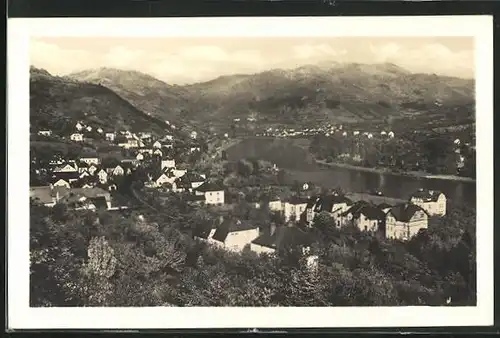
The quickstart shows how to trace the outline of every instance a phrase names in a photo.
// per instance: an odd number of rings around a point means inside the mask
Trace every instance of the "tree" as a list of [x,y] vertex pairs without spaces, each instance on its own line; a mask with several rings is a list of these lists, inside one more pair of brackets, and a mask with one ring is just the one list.
[[104,237],[96,237],[91,240],[88,251],[88,260],[83,266],[81,271],[83,282],[82,292],[88,303],[88,305],[95,306],[104,306],[109,305],[108,300],[113,291],[113,286],[110,279],[115,272],[117,261],[114,255],[114,251],[109,245]]

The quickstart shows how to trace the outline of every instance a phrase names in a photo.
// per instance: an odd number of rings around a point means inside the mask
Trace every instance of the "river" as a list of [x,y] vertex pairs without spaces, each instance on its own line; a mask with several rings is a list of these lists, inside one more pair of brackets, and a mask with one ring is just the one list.
[[298,141],[282,139],[260,138],[246,138],[239,143],[227,149],[228,159],[235,160],[251,157],[273,162],[279,167],[284,169],[287,173],[286,179],[289,183],[294,181],[305,182],[310,182],[316,185],[323,186],[328,188],[339,187],[346,191],[353,192],[364,192],[375,190],[383,192],[385,196],[406,199],[414,192],[420,188],[440,190],[451,200],[456,203],[476,204],[476,183],[430,178],[403,176],[395,174],[368,172],[350,168],[332,167],[324,167],[316,164],[304,146],[304,141]]

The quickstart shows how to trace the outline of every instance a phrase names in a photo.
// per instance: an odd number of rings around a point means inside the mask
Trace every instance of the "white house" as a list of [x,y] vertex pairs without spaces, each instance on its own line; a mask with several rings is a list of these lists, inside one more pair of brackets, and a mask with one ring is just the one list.
[[187,170],[183,169],[181,169],[175,168],[173,171],[174,176],[177,178],[183,177],[187,172]]
[[113,132],[109,132],[105,134],[106,141],[107,140],[113,142],[115,140],[116,136],[117,135]]
[[431,216],[442,216],[446,215],[447,207],[447,199],[444,193],[436,190],[419,189],[419,190],[410,196],[410,202],[421,207],[423,209]]
[[217,205],[226,203],[224,198],[225,193],[223,188],[214,183],[206,182],[201,185],[194,190],[197,195],[205,195],[205,204]]
[[191,147],[190,149],[190,153],[199,152],[201,148],[199,147]]
[[306,210],[308,202],[308,198],[302,198],[295,196],[284,202],[283,207],[284,216],[286,221],[295,220],[297,221],[300,220],[301,216]]
[[386,215],[383,210],[376,206],[363,201],[361,201],[356,203],[352,206],[345,212],[341,214],[341,221],[342,225],[350,224],[354,225],[361,231],[379,232],[383,232],[384,228],[385,220]]
[[390,138],[394,138],[394,132],[390,131],[388,134],[388,135]]
[[161,143],[158,141],[157,141],[153,143],[153,148],[161,149],[162,147]]
[[162,157],[163,154],[161,150],[159,149],[155,149],[153,153],[153,155],[156,155]]
[[70,135],[70,139],[73,141],[78,142],[82,142],[83,140],[83,134],[79,133],[74,133]]
[[229,251],[237,252],[241,252],[247,245],[250,246],[252,241],[256,239],[259,235],[259,227],[248,222],[234,219],[223,220],[220,224],[216,225],[209,230],[197,231],[194,236],[213,245]]
[[175,168],[176,165],[175,160],[176,159],[162,159],[161,164],[161,170],[165,169],[166,168]]
[[99,182],[103,184],[107,183],[108,174],[107,173],[104,169],[101,169],[98,173],[97,175],[99,179]]
[[341,194],[337,193],[333,193],[333,194],[325,196],[314,197],[309,200],[307,205],[306,212],[306,221],[309,223],[313,222],[314,218],[318,213],[322,212],[326,212],[330,214],[334,219],[337,226],[340,226],[340,221],[339,216],[343,213],[347,211],[352,202],[351,200]]
[[82,123],[78,122],[75,127],[76,127],[77,130],[80,131],[85,127]]
[[115,176],[121,176],[125,174],[125,171],[123,167],[119,165],[117,165],[113,170],[112,175]]
[[69,172],[78,172],[78,168],[69,164],[65,164],[65,165],[58,167],[53,171],[54,173]]
[[192,139],[196,139],[197,137],[197,132],[196,131],[192,131],[190,134],[190,136]]
[[83,162],[89,165],[93,164],[98,165],[100,163],[100,159],[97,157],[81,157],[80,160],[80,162]]
[[139,162],[140,161],[144,160],[144,155],[142,153],[138,153],[136,156],[136,158]]
[[268,206],[269,204],[269,210],[278,212],[282,212],[283,210],[283,203],[280,199],[277,199],[269,201]]
[[100,135],[101,134],[103,133],[103,129],[102,128],[98,128],[97,131]]
[[420,229],[426,229],[428,226],[428,214],[420,207],[414,204],[408,203],[410,204],[402,204],[392,207],[386,216],[385,232],[386,238],[405,240],[409,240],[418,233]]
[[163,138],[166,140],[172,141],[173,139],[173,135],[167,135]]
[[92,127],[91,126],[87,126],[86,129],[89,133],[90,132],[92,131]]
[[98,169],[96,165],[93,164],[88,167],[88,172],[92,175],[96,174],[95,173]]
[[56,179],[52,184],[53,187],[64,187],[70,189],[71,187],[69,182],[63,179]]
[[353,134],[354,136],[359,135],[360,132],[358,131],[354,131]]
[[154,179],[154,181],[157,186],[161,186],[164,184],[173,184],[175,179],[175,177],[168,177],[170,176],[166,173],[161,173],[158,177]]
[[50,130],[40,130],[39,132],[38,130],[38,135],[43,136],[50,136],[52,135],[52,131]]

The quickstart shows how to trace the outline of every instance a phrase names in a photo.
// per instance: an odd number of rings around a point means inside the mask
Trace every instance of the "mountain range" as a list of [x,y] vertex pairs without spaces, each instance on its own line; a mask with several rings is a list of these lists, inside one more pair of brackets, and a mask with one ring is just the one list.
[[[133,108],[162,120],[189,122],[203,124],[209,121],[218,121],[226,124],[235,119],[251,115],[259,120],[281,123],[291,123],[324,120],[335,122],[359,122],[433,112],[452,107],[475,106],[474,80],[428,74],[415,74],[392,63],[376,64],[367,64],[324,62],[313,65],[306,65],[292,69],[275,69],[254,74],[242,74],[222,76],[210,81],[181,86],[169,84],[141,72],[104,68],[86,70],[57,78],[56,84],[71,87],[82,86],[88,90],[78,94],[74,91],[60,91],[60,95],[67,93],[65,100],[72,101],[75,95],[80,103],[94,100],[91,88],[99,88],[102,94],[107,89],[106,95],[115,95],[123,100],[122,105],[130,103]],[[37,76],[32,73],[32,84],[40,81],[42,71],[38,69]],[[54,86],[54,79],[45,83]],[[51,101],[48,97],[44,102]],[[122,114],[120,109],[116,114]]]

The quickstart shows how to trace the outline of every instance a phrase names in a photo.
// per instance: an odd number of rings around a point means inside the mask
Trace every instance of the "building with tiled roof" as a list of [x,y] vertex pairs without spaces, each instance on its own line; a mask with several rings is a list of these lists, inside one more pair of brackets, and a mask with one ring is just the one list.
[[446,211],[447,201],[445,194],[437,190],[420,189],[416,192],[410,196],[410,202],[423,208],[429,215],[434,216],[442,216],[446,215]]
[[333,218],[338,218],[341,213],[345,212],[352,203],[350,199],[346,197],[342,194],[335,193],[323,196],[312,197],[308,202],[306,210],[306,219],[309,224],[314,220],[315,215],[321,212],[326,212],[330,214]]
[[252,242],[250,247],[252,251],[259,253],[273,253],[284,249],[293,248],[301,248],[310,247],[316,240],[313,235],[296,227],[282,226],[280,227],[271,227],[271,229],[264,231],[254,240]]
[[259,236],[259,226],[250,222],[229,217],[225,219],[211,222],[213,224],[204,224],[194,231],[194,235],[198,238],[218,247],[223,248],[226,250],[239,252],[242,251],[245,246],[250,246],[251,242]]
[[225,194],[224,187],[213,182],[206,181],[202,184],[194,189],[195,194],[201,195],[205,195],[205,204],[216,205],[225,203]]
[[362,201],[358,201],[348,209],[348,210],[341,214],[341,220],[338,221],[338,225],[352,224],[359,228],[362,231],[380,232],[380,233],[384,234],[385,228],[385,221],[386,215],[383,210],[376,206],[370,203]]
[[299,221],[306,210],[307,205],[310,198],[297,196],[293,196],[282,202],[282,208],[285,221]]
[[404,240],[408,240],[417,234],[422,229],[427,229],[429,215],[425,210],[416,204],[408,203],[404,203],[393,206],[388,212],[385,219],[386,238],[390,238]]

